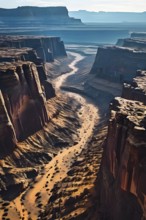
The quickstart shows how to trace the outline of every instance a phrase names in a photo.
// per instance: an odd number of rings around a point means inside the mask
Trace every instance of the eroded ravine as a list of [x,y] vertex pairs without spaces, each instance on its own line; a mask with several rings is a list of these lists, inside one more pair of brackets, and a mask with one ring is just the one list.
[[[81,108],[78,114],[82,122],[81,126],[78,130],[79,137],[77,142],[73,146],[63,150],[58,153],[58,155],[53,158],[42,170],[42,174],[37,177],[34,183],[22,194],[18,197],[12,202],[10,202],[9,206],[8,217],[15,220],[20,219],[33,219],[31,220],[43,219],[38,217],[45,209],[46,206],[52,195],[53,190],[55,185],[59,183],[68,176],[68,173],[71,169],[73,165],[80,157],[81,152],[87,147],[87,143],[93,134],[93,130],[99,119],[98,113],[98,109],[94,105],[90,103],[84,98],[78,94],[70,93],[63,94],[75,99],[81,104]],[[69,66],[73,70],[68,73],[64,75],[58,77],[54,82],[55,87],[57,92],[61,92],[60,89],[61,86],[68,76],[75,74],[78,70],[76,64],[85,58],[79,54],[75,53],[71,53],[75,58]],[[3,214],[2,212],[0,218],[2,219]]]

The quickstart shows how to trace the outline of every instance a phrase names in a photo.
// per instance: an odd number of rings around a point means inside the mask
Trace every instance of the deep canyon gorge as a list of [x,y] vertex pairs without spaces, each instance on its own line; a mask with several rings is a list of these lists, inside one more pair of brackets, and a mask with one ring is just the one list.
[[[52,9],[58,17],[54,18],[51,13],[52,8],[41,9],[33,7],[30,14],[30,8],[21,7],[10,12],[1,10],[1,16],[2,22],[6,22],[6,26],[11,26],[11,22],[7,21],[8,13],[12,17],[19,17],[20,21],[15,24],[15,31],[7,36],[4,32],[0,37],[0,163],[0,219],[5,220],[137,220],[146,220],[145,188],[146,178],[145,164],[146,160],[146,51],[146,33],[136,32],[126,37],[124,32],[114,45],[112,41],[108,44],[88,44],[84,42],[76,44],[76,42],[64,43],[61,37],[37,33],[29,34],[30,23],[23,18],[24,14],[31,18],[37,16],[30,25],[44,24],[45,28],[59,19],[60,24],[78,25],[82,26],[80,19],[70,18],[67,11],[64,7]],[[50,15],[47,19],[43,17],[44,12]]]

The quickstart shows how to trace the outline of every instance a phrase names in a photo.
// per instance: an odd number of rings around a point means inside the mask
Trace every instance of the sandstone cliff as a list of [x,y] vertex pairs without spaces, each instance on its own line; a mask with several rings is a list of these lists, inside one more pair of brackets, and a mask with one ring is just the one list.
[[121,83],[125,81],[131,81],[136,75],[136,70],[138,69],[142,69],[142,70],[146,69],[146,52],[142,51],[138,51],[130,48],[121,47],[113,46],[109,46],[105,47],[100,47],[97,52],[96,58],[90,73],[95,75],[100,78],[109,80],[110,81],[115,82],[119,82]]

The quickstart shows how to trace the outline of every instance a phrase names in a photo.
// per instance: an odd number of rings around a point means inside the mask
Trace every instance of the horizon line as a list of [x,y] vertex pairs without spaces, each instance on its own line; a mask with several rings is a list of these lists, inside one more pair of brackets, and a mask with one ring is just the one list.
[[53,7],[51,8],[56,7],[63,7],[67,8],[68,11],[71,12],[77,12],[82,11],[94,13],[111,13],[109,12],[114,13],[145,13],[146,11],[116,11],[118,10],[114,11],[103,11],[105,10],[96,11],[83,9],[73,10],[69,10],[67,7],[68,6],[58,6],[60,5],[56,6],[39,6],[35,5],[37,6],[29,5],[23,5],[21,6],[14,7],[8,8],[4,7],[0,7],[0,9],[15,9],[23,7],[35,7],[42,8]]

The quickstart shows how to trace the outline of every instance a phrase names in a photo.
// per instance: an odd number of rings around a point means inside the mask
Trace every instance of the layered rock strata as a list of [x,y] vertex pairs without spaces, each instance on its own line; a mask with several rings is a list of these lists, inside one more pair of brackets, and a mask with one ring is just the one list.
[[142,51],[138,51],[133,49],[123,47],[113,46],[107,46],[103,47],[100,47],[97,52],[96,58],[90,73],[95,75],[100,78],[115,82],[121,83],[125,81],[132,81],[132,80],[136,75],[136,70],[138,69],[142,69],[142,70],[146,69],[146,52]]

